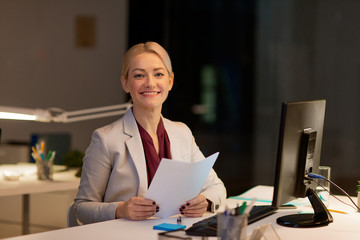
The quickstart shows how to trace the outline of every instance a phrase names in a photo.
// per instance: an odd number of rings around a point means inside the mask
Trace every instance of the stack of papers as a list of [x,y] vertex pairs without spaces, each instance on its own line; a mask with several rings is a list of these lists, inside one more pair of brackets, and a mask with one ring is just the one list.
[[201,161],[195,162],[185,162],[166,159],[162,159],[145,197],[148,199],[154,200],[161,209],[154,215],[155,217],[166,218],[179,213],[179,208],[188,201],[196,197],[200,192],[219,154],[220,153],[216,153]]

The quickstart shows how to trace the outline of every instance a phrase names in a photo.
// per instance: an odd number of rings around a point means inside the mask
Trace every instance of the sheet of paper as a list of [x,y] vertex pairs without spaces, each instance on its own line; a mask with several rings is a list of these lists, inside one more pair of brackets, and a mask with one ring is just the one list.
[[204,159],[204,160],[192,163],[166,159],[162,159],[145,197],[154,200],[160,208],[159,212],[154,215],[156,217],[165,218],[179,213],[179,208],[187,201],[197,196],[200,192],[207,177],[217,158],[220,153],[216,153]]

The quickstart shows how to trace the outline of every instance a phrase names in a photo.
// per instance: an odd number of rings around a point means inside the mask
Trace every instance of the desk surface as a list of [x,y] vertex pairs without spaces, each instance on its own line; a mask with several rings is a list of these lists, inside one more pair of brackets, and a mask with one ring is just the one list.
[[[346,214],[331,212],[334,222],[324,227],[305,229],[299,229],[284,227],[276,224],[276,218],[285,215],[299,212],[300,211],[308,211],[312,209],[307,204],[298,206],[297,210],[281,210],[275,214],[252,224],[248,226],[248,235],[250,235],[254,229],[270,222],[282,240],[322,239],[332,240],[345,239],[359,239],[360,233],[360,214],[352,208],[341,203],[332,197],[330,197],[330,203],[329,208],[348,212]],[[22,236],[11,238],[13,240],[32,240],[51,239],[55,240],[72,239],[84,239],[88,240],[95,239],[137,239],[158,239],[158,235],[159,231],[151,229],[153,226],[163,222],[172,223],[176,223],[176,218],[169,218],[167,219],[155,219],[143,221],[132,221],[120,219],[82,226],[29,235]],[[201,218],[184,218],[184,223],[188,228],[195,222],[199,221]],[[243,200],[229,199],[227,201],[228,206],[243,202]],[[348,202],[344,196],[340,198]],[[259,186],[255,188],[268,188]]]
[[27,174],[19,178],[19,180],[13,181],[4,180],[1,173],[0,180],[0,196],[22,195],[25,194],[42,193],[56,191],[76,190],[79,184],[80,178],[75,177],[76,170],[68,170],[70,171],[57,172],[53,174],[54,181],[42,181],[38,180],[36,174]]

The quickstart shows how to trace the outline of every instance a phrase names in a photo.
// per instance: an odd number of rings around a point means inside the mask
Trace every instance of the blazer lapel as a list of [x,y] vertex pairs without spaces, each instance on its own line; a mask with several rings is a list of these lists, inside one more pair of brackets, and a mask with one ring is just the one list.
[[138,176],[139,180],[139,184],[138,197],[144,197],[147,191],[148,187],[147,173],[146,166],[146,162],[141,139],[136,122],[131,109],[129,109],[124,116],[124,133],[132,137],[126,141],[126,145],[130,155],[131,159],[133,162],[137,171]]
[[180,139],[179,141],[179,136],[176,136],[173,132],[171,126],[167,123],[168,120],[162,117],[164,126],[165,129],[169,138],[171,151],[171,158],[175,160],[183,159],[182,158],[182,151],[181,153],[182,147],[182,143]]

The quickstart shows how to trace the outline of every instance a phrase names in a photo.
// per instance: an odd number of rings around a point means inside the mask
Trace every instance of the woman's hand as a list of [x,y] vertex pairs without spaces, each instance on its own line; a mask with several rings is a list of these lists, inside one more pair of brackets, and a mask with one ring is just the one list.
[[207,210],[208,206],[208,202],[204,195],[199,195],[193,199],[186,202],[186,204],[182,205],[179,210],[180,210],[180,213],[188,217],[201,217]]
[[129,201],[124,202],[120,202],[117,207],[115,217],[118,218],[126,218],[132,220],[144,220],[152,216],[157,212],[159,211],[159,208],[153,200],[141,198],[139,197],[133,197],[128,200]]

